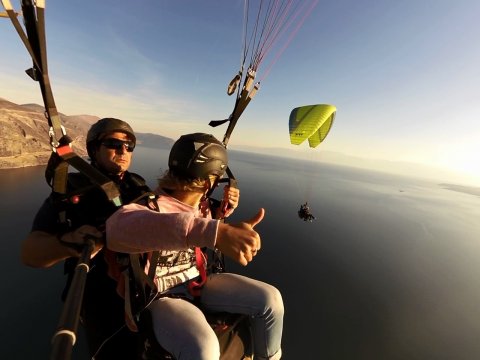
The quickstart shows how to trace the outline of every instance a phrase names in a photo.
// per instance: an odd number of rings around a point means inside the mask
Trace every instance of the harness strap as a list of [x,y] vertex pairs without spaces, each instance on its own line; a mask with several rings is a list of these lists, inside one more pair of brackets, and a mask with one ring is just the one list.
[[[67,190],[68,165],[71,165],[88,176],[93,182],[101,187],[108,198],[117,206],[121,206],[120,193],[112,181],[73,152],[70,146],[71,140],[67,135],[56,107],[48,73],[45,26],[45,0],[21,0],[21,6],[25,29],[23,29],[9,0],[1,0],[2,4],[19,36],[26,48],[32,59],[33,67],[26,71],[31,78],[39,83],[45,108],[45,114],[50,128],[49,134],[52,153],[46,173],[48,183],[56,193],[65,195]],[[64,214],[59,216],[62,222],[66,221]]]
[[138,329],[132,310],[131,294],[132,295],[130,287],[130,272],[129,267],[122,272],[124,279],[124,287],[125,291],[124,298],[125,307],[124,305],[126,323],[129,329],[136,332],[138,331]]
[[159,255],[159,251],[155,251],[151,254],[150,263],[150,267],[148,273],[148,278],[153,280],[155,276],[156,266],[157,262],[158,264]]
[[18,14],[15,12],[10,2],[3,0],[2,3],[6,11],[6,12],[10,19],[20,38],[30,55],[35,66],[39,67],[40,69],[40,65],[34,52],[31,46],[28,38],[24,31],[20,22],[17,17]]
[[197,247],[195,248],[196,266],[200,273],[200,277],[199,281],[190,281],[187,286],[188,290],[191,295],[195,297],[200,297],[201,289],[205,283],[207,279],[206,265],[206,261],[205,257],[201,248]]
[[68,143],[59,147],[56,152],[52,152],[51,156],[49,160],[45,174],[47,182],[51,186],[53,191],[60,194],[65,194],[67,189],[68,167],[70,165],[86,176],[95,184],[101,188],[109,200],[113,202],[117,206],[121,205],[120,193],[116,183],[75,153]]
[[[153,280],[155,271],[152,274],[151,268],[155,269],[155,266],[150,266],[148,276],[143,269],[143,260],[146,260],[147,253],[144,258],[139,254],[130,254],[129,257],[130,266],[126,268],[123,272],[125,284],[125,292],[124,296],[125,300],[125,311],[126,321],[129,328],[134,331],[138,331],[137,323],[138,323],[140,313],[148,304],[153,298],[157,288]],[[157,251],[152,254],[150,265],[154,264],[151,260],[158,261],[159,252]]]
[[[34,67],[26,71],[34,80],[39,82],[46,112],[46,116],[50,127],[50,139],[52,147],[56,147],[56,142],[65,134],[55,103],[48,73],[45,28],[45,1],[30,1],[22,1],[21,4],[27,39],[30,47],[26,45],[27,50],[32,57]],[[21,39],[26,44],[25,33],[14,25]]]
[[[124,295],[125,303],[125,313],[127,325],[132,331],[138,331],[138,322],[141,311],[151,301],[153,296],[157,292],[157,287],[154,281],[156,267],[159,257],[159,251],[142,254],[128,254],[129,265],[123,272],[125,284],[125,291]],[[157,201],[151,201],[157,199],[153,193],[148,192],[133,200],[132,203],[139,203],[146,199],[146,206],[152,205],[159,212]],[[146,274],[145,267],[149,260],[150,266]]]

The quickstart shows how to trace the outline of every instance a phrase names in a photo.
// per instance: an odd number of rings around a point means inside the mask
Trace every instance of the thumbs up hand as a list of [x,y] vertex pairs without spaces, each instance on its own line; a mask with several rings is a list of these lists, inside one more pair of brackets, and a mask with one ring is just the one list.
[[255,216],[248,220],[235,224],[230,224],[220,223],[219,225],[216,242],[216,247],[225,255],[229,257],[233,260],[245,266],[252,261],[257,252],[261,247],[261,241],[260,236],[253,228],[264,219],[265,210],[262,207]]

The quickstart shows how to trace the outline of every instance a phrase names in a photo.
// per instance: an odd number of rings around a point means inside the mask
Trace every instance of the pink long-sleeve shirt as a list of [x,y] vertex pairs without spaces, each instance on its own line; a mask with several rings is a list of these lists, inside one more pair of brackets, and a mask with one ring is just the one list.
[[141,253],[159,250],[184,250],[194,246],[214,248],[219,224],[217,220],[211,219],[209,210],[204,207],[197,209],[163,193],[157,200],[160,212],[138,204],[129,204],[122,207],[109,218],[106,223],[106,243],[108,248],[113,251],[127,253]]
[[[145,206],[137,204],[129,204],[122,207],[106,221],[106,240],[107,248],[115,252],[128,253],[146,253],[159,250],[159,259],[156,268],[154,280],[160,292],[199,276],[199,272],[196,266],[194,247],[203,247],[214,248],[219,222],[212,219],[207,204],[202,204],[199,210],[165,194],[161,194],[157,200],[160,211],[153,210]],[[150,265],[148,263],[146,271]]]

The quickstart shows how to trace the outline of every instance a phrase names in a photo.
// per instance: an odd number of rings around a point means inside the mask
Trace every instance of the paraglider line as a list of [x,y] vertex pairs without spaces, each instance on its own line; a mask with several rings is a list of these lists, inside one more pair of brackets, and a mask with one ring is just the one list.
[[308,10],[303,16],[301,20],[289,36],[287,41],[284,45],[277,53],[275,57],[270,63],[260,81],[263,81],[269,74],[273,66],[278,60],[279,58],[283,53],[297,33],[302,25],[318,3],[319,0],[314,0],[310,6]]

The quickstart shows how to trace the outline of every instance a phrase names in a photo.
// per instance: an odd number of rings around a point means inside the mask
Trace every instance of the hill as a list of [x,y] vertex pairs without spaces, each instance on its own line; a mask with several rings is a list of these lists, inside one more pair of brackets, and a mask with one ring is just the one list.
[[[18,105],[0,97],[0,169],[14,168],[43,165],[47,163],[51,153],[51,149],[48,137],[48,122],[44,115],[44,107],[37,104],[28,104]],[[85,137],[91,125],[100,118],[92,115],[78,115],[68,116],[64,114],[59,114],[67,133],[73,140],[72,146],[75,152],[82,156],[86,156]],[[137,144],[149,147],[167,149],[171,147],[174,140],[163,136],[147,133],[137,133]]]

